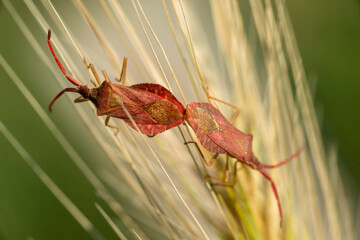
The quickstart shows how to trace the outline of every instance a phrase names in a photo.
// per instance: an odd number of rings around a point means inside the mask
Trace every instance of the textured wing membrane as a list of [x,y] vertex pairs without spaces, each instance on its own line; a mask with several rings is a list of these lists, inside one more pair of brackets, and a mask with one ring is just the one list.
[[149,136],[153,136],[166,130],[177,126],[183,122],[185,109],[181,103],[165,88],[157,84],[139,84],[128,87],[115,84],[104,84],[99,88],[102,88],[100,92],[102,101],[100,102],[97,111],[97,115],[107,115],[113,117],[122,119],[133,128],[137,130],[128,117],[121,105],[122,102],[142,133]]
[[179,112],[176,106],[172,103],[166,100],[160,99],[162,100],[157,100],[152,103],[141,106],[141,108],[145,110],[151,117],[153,120],[160,124],[169,125],[179,120],[184,118],[183,114]]
[[247,163],[250,163],[252,156],[252,135],[243,133],[232,125],[215,107],[208,103],[192,103],[187,106],[187,119],[190,125],[194,130],[202,145],[208,150],[214,153],[227,153]]
[[[157,124],[153,125],[147,124],[137,123],[137,126],[141,132],[149,137],[152,137],[159,133],[163,132],[173,127],[174,126],[165,125],[161,125]],[[126,123],[131,127],[136,130],[138,130],[137,129],[130,120],[125,120]],[[180,122],[181,123],[177,123],[176,126],[182,123]]]
[[200,107],[201,103],[190,103],[186,109],[186,119],[187,121],[194,131],[200,143],[204,148],[213,153],[217,153],[222,154],[226,152],[207,136],[207,132],[216,131],[220,131],[220,127],[212,116],[208,114]]
[[158,96],[159,96],[163,99],[164,99],[172,103],[178,108],[179,112],[183,115],[185,115],[185,109],[183,105],[179,102],[171,92],[162,86],[158,84],[144,83],[140,84],[132,85],[131,88],[140,90],[144,90],[148,92],[153,93]]
[[98,91],[99,93],[97,106],[98,108],[98,115],[107,115],[111,112],[113,117],[118,117],[116,115],[116,111],[119,111],[119,118],[124,114],[123,110],[118,110],[121,109],[121,101],[126,106],[130,113],[132,107],[137,108],[135,107],[141,108],[141,106],[155,102],[155,101],[163,99],[162,97],[151,92],[147,92],[146,90],[137,89],[132,87],[123,86],[118,84],[112,84],[108,82],[104,81],[102,85],[100,86]]

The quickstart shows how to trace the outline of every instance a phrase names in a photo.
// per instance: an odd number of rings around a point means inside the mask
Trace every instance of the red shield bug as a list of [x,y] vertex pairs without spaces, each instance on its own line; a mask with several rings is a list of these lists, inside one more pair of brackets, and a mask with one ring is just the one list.
[[64,88],[53,100],[49,106],[50,112],[54,103],[60,96],[66,92],[73,92],[78,93],[82,96],[74,100],[75,103],[83,102],[89,100],[95,105],[98,116],[106,115],[105,125],[114,128],[118,131],[117,127],[108,124],[110,117],[122,119],[133,128],[136,129],[123,108],[124,106],[142,133],[151,137],[166,130],[179,125],[184,122],[185,109],[183,105],[176,99],[170,91],[158,84],[143,83],[130,86],[124,86],[126,76],[127,58],[124,56],[123,66],[119,81],[122,81],[123,85],[111,83],[104,70],[103,72],[105,79],[101,84],[98,76],[92,64],[88,64],[84,58],[85,65],[92,70],[96,80],[100,86],[92,88],[88,85],[83,85],[72,77],[68,75],[66,71],[54,52],[50,39],[51,35],[51,31],[49,28],[48,35],[48,45],[59,67],[68,80],[78,88]]
[[226,154],[237,159],[234,165],[233,183],[228,185],[224,184],[228,181],[228,161],[226,164],[225,180],[214,177],[206,176],[225,183],[216,185],[234,186],[236,183],[236,170],[237,164],[241,162],[260,172],[271,184],[274,194],[278,204],[280,219],[280,227],[282,224],[282,209],[276,187],[272,179],[264,169],[271,168],[275,168],[285,164],[299,155],[301,151],[301,149],[287,159],[275,165],[268,165],[260,163],[252,151],[252,142],[253,136],[250,134],[245,134],[236,128],[212,105],[208,103],[194,103],[194,102],[187,105],[186,112],[186,120],[194,131],[201,145],[206,149],[215,154],[213,158],[209,162],[204,159],[205,163],[209,166],[213,164],[218,154]]

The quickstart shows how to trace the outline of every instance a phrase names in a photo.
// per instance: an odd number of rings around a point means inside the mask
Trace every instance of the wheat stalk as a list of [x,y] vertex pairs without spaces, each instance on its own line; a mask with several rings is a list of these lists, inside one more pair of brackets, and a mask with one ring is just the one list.
[[[37,115],[59,144],[59,148],[66,153],[87,180],[97,198],[92,209],[103,217],[108,229],[96,224],[73,202],[38,164],[5,123],[0,122],[0,131],[8,141],[32,167],[47,187],[95,240],[111,236],[123,239],[338,239],[355,239],[352,218],[338,173],[331,175],[329,169],[336,169],[336,154],[332,153],[333,164],[329,167],[304,70],[286,10],[282,1],[250,1],[246,4],[235,1],[204,1],[203,3],[179,0],[147,1],[134,0],[130,1],[70,1],[66,9],[58,2],[25,0],[26,18],[7,0],[1,1],[35,54],[36,58],[51,74],[51,79],[43,79],[39,71],[33,74],[42,86],[58,83],[63,89],[68,83],[57,67],[46,45],[46,30],[51,27],[55,49],[68,72],[83,84],[88,84],[94,77],[81,62],[84,57],[98,69],[105,69],[113,79],[121,73],[121,57],[130,56],[127,85],[143,82],[155,82],[166,86],[185,104],[192,101],[208,101],[207,88],[211,96],[230,102],[242,110],[236,124],[240,130],[254,134],[253,149],[263,163],[276,163],[302,148],[300,157],[282,168],[268,172],[277,184],[284,211],[284,227],[279,229],[279,216],[269,183],[256,172],[246,168],[238,169],[238,184],[233,188],[213,188],[201,179],[207,174],[223,176],[224,162],[220,157],[215,167],[208,168],[202,163],[200,154],[196,148],[183,145],[185,141],[196,139],[191,129],[186,125],[168,131],[150,139],[130,129],[119,120],[110,120],[122,130],[117,136],[103,125],[103,119],[96,116],[92,105],[79,104],[75,107],[70,101],[58,101],[53,114],[49,115],[45,108],[54,92],[44,93],[47,100],[32,92],[1,54],[0,61],[5,77],[15,84]],[[233,110],[218,102],[217,107],[230,119]],[[68,121],[68,113],[74,119],[69,127],[59,126],[61,121]],[[81,148],[71,140],[85,134]],[[75,129],[76,124],[85,126],[80,132]],[[200,149],[205,156],[211,156],[206,150]],[[68,99],[72,100],[74,96],[67,94]],[[93,158],[83,158],[85,154]]]

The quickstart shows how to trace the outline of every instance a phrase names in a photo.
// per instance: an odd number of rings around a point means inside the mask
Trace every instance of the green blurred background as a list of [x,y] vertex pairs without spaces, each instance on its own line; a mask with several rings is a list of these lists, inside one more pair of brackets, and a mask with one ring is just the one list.
[[[287,5],[310,85],[314,91],[315,104],[317,108],[326,149],[333,145],[338,147],[340,168],[347,183],[355,198],[360,188],[360,163],[358,154],[360,130],[360,112],[360,6],[359,1],[352,0],[330,1],[321,0],[315,1],[305,0],[301,1],[289,0]],[[7,140],[0,133],[0,239],[23,239],[30,237],[37,239],[86,239],[91,238],[78,224],[45,187]],[[116,236],[92,204],[96,201],[100,201],[87,181],[64,152],[22,95],[14,85],[4,70],[0,67],[0,119],[10,130],[31,155],[71,199],[109,240]],[[53,77],[40,61],[2,4],[0,2],[0,52],[34,95],[44,109],[60,87],[37,81],[39,77],[49,79]],[[87,152],[79,142],[90,137],[75,114],[58,104],[56,112],[51,117],[79,152],[83,152],[83,158],[91,162],[91,158],[101,157],[101,151],[91,142],[88,147],[93,153]],[[43,49],[47,49],[44,34],[34,22],[28,22],[29,26],[40,39],[44,39]],[[16,8],[28,18],[23,1],[11,1]],[[86,135],[74,136],[71,129],[76,127]],[[63,104],[70,105],[69,101]]]
[[360,1],[352,0],[331,1],[320,0],[316,1],[306,0],[301,1],[289,0],[287,4],[289,13],[291,19],[310,85],[314,90],[315,105],[318,111],[318,115],[323,133],[323,138],[327,148],[332,144],[338,146],[339,162],[343,175],[346,179],[348,184],[352,183],[357,192],[360,188],[360,159],[358,151],[360,142],[360,69]]

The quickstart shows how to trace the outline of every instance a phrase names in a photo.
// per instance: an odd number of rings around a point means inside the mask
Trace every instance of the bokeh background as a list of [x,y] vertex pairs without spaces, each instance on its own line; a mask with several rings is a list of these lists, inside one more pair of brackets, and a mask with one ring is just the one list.
[[327,145],[333,144],[338,147],[339,155],[339,164],[348,184],[352,184],[358,192],[360,184],[360,158],[357,152],[359,144],[360,124],[360,114],[358,110],[360,101],[360,1],[351,0],[337,1],[299,1],[289,0],[287,4],[289,13],[307,74],[309,78],[309,83],[312,87],[319,120],[322,127],[324,140]]
[[[360,159],[359,155],[360,117],[360,2],[353,0],[312,1],[308,0],[299,1],[288,0],[287,5],[305,68],[313,94],[326,148],[335,146],[338,150],[340,168],[353,204],[357,204],[360,187]],[[88,239],[89,235],[82,229],[46,188],[4,137],[0,134],[0,239],[23,239],[27,237],[37,239]],[[73,164],[65,153],[59,150],[59,146],[50,132],[44,126],[25,98],[19,92],[2,68],[0,68],[0,119],[11,131],[31,155],[73,201],[82,207],[83,211],[108,239],[112,239],[116,236],[92,204],[98,198],[87,181],[75,167],[67,167]],[[0,0],[0,52],[21,79],[25,80],[29,89],[45,109],[59,87],[38,81],[35,76],[41,75],[43,79],[52,78],[51,74],[42,64],[22,34],[2,2]],[[78,143],[91,138],[86,129],[69,108],[63,108],[64,100],[63,104],[57,104],[56,111],[50,116],[66,133],[73,145],[78,149],[84,146]],[[85,159],[102,158],[102,150],[95,144],[90,141],[86,149],[80,149]],[[34,21],[27,23],[33,33],[43,40],[43,49],[47,48],[44,34]],[[25,19],[31,17],[22,1],[11,1],[13,5]],[[72,4],[66,4],[61,1],[52,1],[63,15],[71,15],[72,11],[66,11],[67,7],[71,8]],[[72,134],[72,128],[77,128],[82,135]]]

